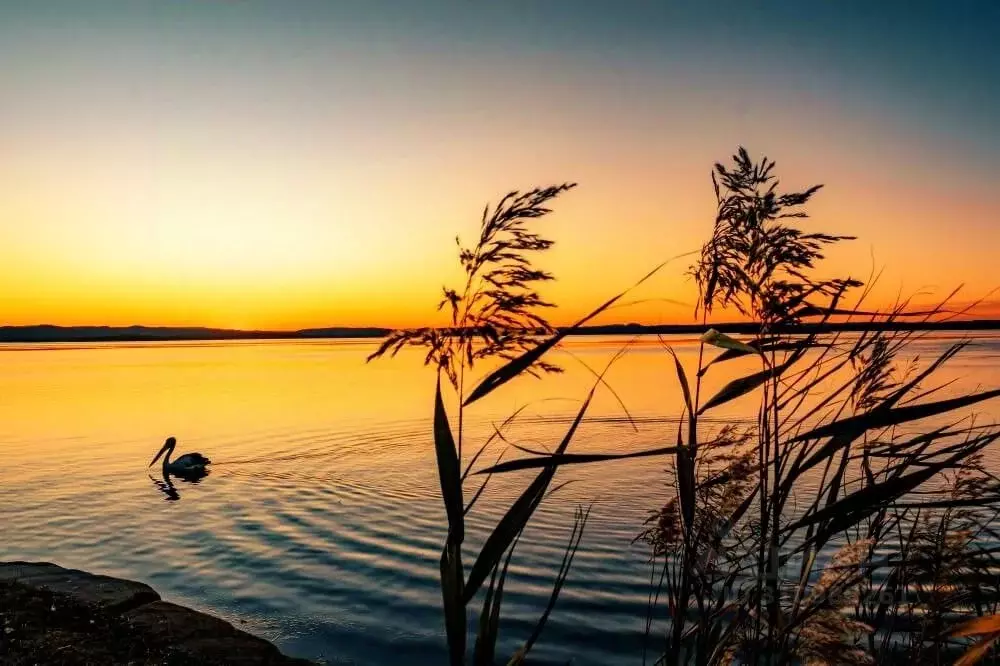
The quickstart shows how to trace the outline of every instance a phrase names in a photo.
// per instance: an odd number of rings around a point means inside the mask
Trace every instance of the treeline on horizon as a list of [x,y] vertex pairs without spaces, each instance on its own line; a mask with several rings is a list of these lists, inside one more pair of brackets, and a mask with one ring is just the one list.
[[[106,342],[245,340],[364,338],[384,338],[393,329],[377,327],[337,327],[304,329],[289,331],[222,329],[205,327],[81,326],[32,325],[28,326],[0,326],[0,343],[72,342]],[[860,332],[868,330],[891,331],[955,331],[1000,330],[1000,319],[976,319],[930,322],[874,321],[827,322],[820,324],[800,323],[777,328],[784,333]],[[703,334],[703,327],[695,324],[672,324],[650,325],[628,323],[586,326],[572,329],[572,335],[632,335]],[[715,323],[714,328],[720,332],[751,335],[760,329],[760,324],[752,322]],[[556,327],[556,330],[570,330],[570,327]]]

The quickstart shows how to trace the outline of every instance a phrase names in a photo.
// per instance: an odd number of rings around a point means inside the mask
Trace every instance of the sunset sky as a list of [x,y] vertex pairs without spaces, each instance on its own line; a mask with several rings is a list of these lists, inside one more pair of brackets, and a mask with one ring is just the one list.
[[[472,239],[483,205],[511,189],[575,180],[581,186],[558,201],[542,229],[558,242],[543,265],[559,277],[545,294],[562,305],[553,318],[566,323],[669,257],[696,249],[710,230],[714,207],[709,168],[741,145],[774,158],[788,187],[827,184],[812,204],[809,227],[861,237],[832,256],[823,272],[866,277],[873,265],[886,268],[875,298],[886,305],[901,292],[943,293],[964,282],[963,299],[978,298],[1000,284],[1000,221],[996,199],[1000,185],[1000,2],[689,2],[549,0],[496,2],[380,0],[49,0],[0,3],[0,324],[197,325],[279,329],[344,325],[402,326],[433,322],[441,284],[456,279],[455,234]],[[690,320],[693,293],[684,258],[634,296],[649,302],[613,312],[607,320],[654,323]],[[1000,307],[987,303],[977,314],[1000,316]]]

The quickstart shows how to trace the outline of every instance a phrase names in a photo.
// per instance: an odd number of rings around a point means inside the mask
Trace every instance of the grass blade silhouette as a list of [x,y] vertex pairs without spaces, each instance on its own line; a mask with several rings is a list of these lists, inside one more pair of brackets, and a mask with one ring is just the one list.
[[673,359],[677,376],[681,387],[688,413],[694,413],[691,389],[686,374],[682,365],[674,350],[670,347],[666,347]]
[[543,455],[532,458],[525,458],[503,462],[477,472],[477,474],[486,474],[501,473],[548,467],[555,467],[572,464],[581,464],[675,454],[679,448],[675,446],[671,446],[620,454],[559,454]]
[[789,361],[780,366],[766,369],[732,381],[728,383],[698,409],[698,416],[710,409],[740,397],[752,391],[771,379],[782,374],[791,365]]
[[461,545],[449,538],[444,547],[440,561],[440,574],[442,597],[451,666],[461,666],[465,660],[467,633],[466,601],[464,599],[464,570],[462,564]]
[[519,664],[523,662],[539,638],[556,603],[570,571],[574,559],[583,537],[584,530],[590,514],[590,506],[585,511],[579,508],[576,511],[573,529],[551,591],[547,605],[528,639],[512,658],[510,663]]
[[[468,603],[475,594],[517,536],[525,527],[544,496],[546,490],[556,471],[556,466],[549,465],[544,468],[507,511],[487,539],[470,571],[464,592],[464,602]],[[556,455],[563,454],[571,441],[589,406],[598,385],[599,380],[592,388],[556,451]]]
[[510,361],[491,373],[476,386],[463,403],[465,407],[482,398],[527,370],[564,338],[610,307],[632,290],[646,281],[662,269],[670,260],[662,263],[649,272],[631,287],[611,298],[587,315],[568,328],[564,328],[526,352]]
[[474,649],[474,666],[494,666],[495,660],[496,643],[499,632],[499,619],[505,584],[511,559],[519,541],[520,534],[508,551],[501,569],[494,568],[480,617],[480,627]]
[[1000,388],[984,392],[925,404],[882,410],[876,409],[864,414],[835,421],[791,438],[792,442],[802,441],[857,432],[897,425],[907,422],[921,419],[952,411],[1000,396]]
[[443,402],[439,375],[436,388],[434,415],[434,440],[441,491],[449,523],[449,533],[456,543],[461,544],[464,540],[464,509],[461,474],[455,443]]

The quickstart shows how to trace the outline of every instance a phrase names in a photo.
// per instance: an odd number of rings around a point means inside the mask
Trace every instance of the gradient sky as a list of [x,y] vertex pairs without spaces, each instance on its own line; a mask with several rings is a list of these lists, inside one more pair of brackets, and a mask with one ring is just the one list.
[[[564,181],[580,182],[543,224],[558,245],[543,263],[560,278],[545,294],[562,304],[554,319],[565,322],[632,282],[662,259],[696,249],[709,231],[714,210],[709,168],[741,144],[775,159],[788,187],[827,184],[812,206],[811,227],[862,237],[833,254],[824,271],[866,277],[873,264],[886,267],[876,298],[886,305],[901,291],[943,293],[965,282],[964,298],[979,297],[998,285],[1000,227],[995,200],[1000,180],[1000,2],[688,2],[548,0],[498,2],[283,0],[10,0],[0,4],[0,323],[197,325],[272,328],[332,325],[412,325],[432,321],[441,283],[456,278],[454,236],[473,237],[482,205],[509,190]],[[682,259],[635,295],[639,299],[694,300]],[[653,322],[687,321],[691,308],[653,300],[611,313],[609,320]],[[989,304],[979,314],[1000,314]]]

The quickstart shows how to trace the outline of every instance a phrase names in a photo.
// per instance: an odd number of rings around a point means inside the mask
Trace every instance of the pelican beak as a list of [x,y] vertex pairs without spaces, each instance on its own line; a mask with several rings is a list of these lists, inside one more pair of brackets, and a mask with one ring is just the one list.
[[149,465],[151,468],[160,458],[171,446],[169,442],[166,442],[163,446],[155,456]]

